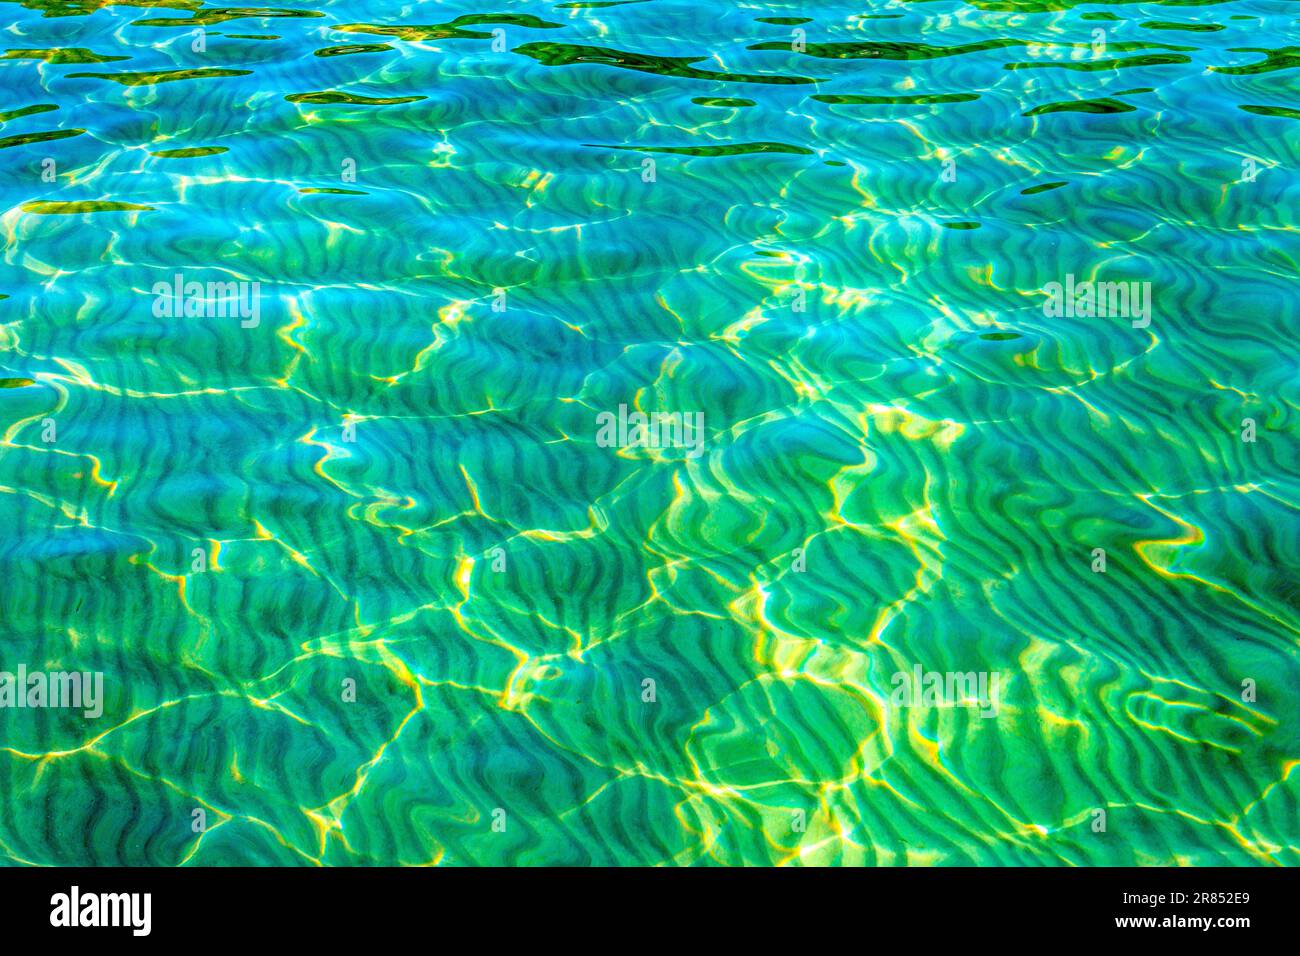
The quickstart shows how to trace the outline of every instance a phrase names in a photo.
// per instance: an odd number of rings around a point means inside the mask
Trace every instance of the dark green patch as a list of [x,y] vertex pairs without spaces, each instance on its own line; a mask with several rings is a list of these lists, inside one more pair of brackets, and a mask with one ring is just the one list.
[[[809,56],[828,59],[931,60],[1002,48],[1024,46],[1022,41],[1006,38],[998,38],[973,43],[945,46],[914,42],[848,42],[808,44],[803,52]],[[748,46],[749,50],[789,50],[789,43],[771,41]]]
[[36,49],[12,49],[5,52],[4,59],[31,59],[42,60],[51,64],[94,63],[116,61],[131,59],[127,56],[100,55],[84,48],[68,47],[64,48]]
[[153,211],[154,207],[131,203],[112,201],[40,201],[28,201],[21,206],[21,211],[41,215],[58,215],[126,211]]
[[1239,105],[1241,110],[1258,115],[1280,118],[1300,119],[1300,110],[1286,107],[1259,105]]
[[721,97],[697,97],[692,99],[692,102],[703,106],[733,108],[752,107],[756,105],[755,101],[743,98]]
[[78,136],[85,133],[85,129],[71,129],[67,130],[57,130],[23,134],[0,138],[0,149],[15,147],[37,142],[43,142],[63,139]]
[[4,112],[0,112],[0,122],[5,122],[25,116],[43,113],[51,111],[58,110],[58,106],[54,104],[39,104]]
[[197,79],[211,79],[250,75],[252,71],[210,68],[184,69],[167,71],[111,73],[69,73],[68,78],[94,78],[107,80],[131,87]]
[[752,142],[732,144],[717,144],[701,146],[666,146],[662,147],[642,146],[629,146],[594,144],[583,144],[591,147],[633,151],[649,152],[711,157],[766,153],[781,153],[805,155],[812,155],[813,151],[807,148],[776,142]]
[[423,95],[400,97],[369,97],[337,91],[320,91],[319,92],[292,94],[286,95],[285,99],[290,102],[324,105],[337,104],[374,106],[406,104],[426,99]]
[[1132,112],[1137,109],[1131,105],[1112,98],[1098,98],[1100,99],[1070,101],[1048,104],[1034,108],[1024,113],[1025,116],[1035,116],[1053,113],[1072,112],[1096,114],[1110,114]]
[[1294,68],[1300,65],[1300,47],[1292,46],[1273,50],[1256,48],[1235,48],[1228,51],[1236,53],[1260,53],[1266,55],[1264,60],[1254,64],[1232,67],[1210,67],[1213,71],[1233,75],[1254,75]]
[[1226,29],[1224,25],[1161,21],[1148,21],[1139,25],[1147,29],[1193,32],[1217,32]]
[[1021,62],[1004,64],[1004,68],[1012,70],[1035,69],[1064,69],[1081,72],[1095,72],[1136,67],[1149,67],[1192,63],[1191,57],[1180,54],[1166,53],[1162,54],[1149,54],[1132,57],[1091,60],[1048,62]]
[[193,10],[187,18],[165,17],[133,21],[132,26],[157,27],[183,27],[208,26],[244,18],[319,18],[326,15],[320,12],[305,10],[266,8],[213,8]]
[[228,147],[214,146],[194,147],[152,151],[150,155],[160,158],[196,158],[224,153],[228,151]]
[[811,98],[818,101],[838,105],[921,105],[977,101],[979,94],[967,93],[945,93],[943,94],[904,94],[887,96],[877,95],[831,94],[815,94]]
[[382,52],[394,49],[390,44],[378,43],[370,44],[346,44],[327,47],[316,50],[314,55],[320,57],[327,57]]
[[331,29],[342,32],[389,36],[403,40],[416,42],[443,39],[487,39],[492,37],[492,33],[463,29],[469,26],[502,24],[534,29],[559,29],[563,24],[542,20],[535,16],[523,14],[468,14],[457,18],[447,23],[418,25],[392,25],[359,23],[339,25]]
[[574,9],[601,8],[636,3],[650,2],[647,0],[575,0],[575,2],[562,3],[557,5],[556,9]]
[[700,56],[690,57],[669,57],[635,53],[609,48],[539,41],[524,44],[516,48],[513,52],[528,56],[547,66],[555,67],[582,64],[597,64],[665,76],[724,81],[775,84],[804,84],[818,82],[816,78],[787,74],[750,74],[708,71],[695,68],[692,64],[708,58]]

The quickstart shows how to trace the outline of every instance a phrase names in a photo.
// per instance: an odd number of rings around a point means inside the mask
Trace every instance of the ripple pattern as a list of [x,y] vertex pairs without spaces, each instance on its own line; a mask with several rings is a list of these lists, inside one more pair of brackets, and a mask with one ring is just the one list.
[[[7,705],[0,674],[0,859],[11,865],[1294,865],[1300,862],[1300,367],[1300,99],[1296,4],[1279,0],[1205,0],[1188,6],[1066,0],[759,0],[755,3],[324,0],[311,9],[212,6],[199,0],[5,0],[0,70],[0,670],[103,673],[103,712]],[[899,681],[930,672],[991,680],[997,697],[899,698]],[[698,440],[636,441],[636,414],[703,418]],[[1096,308],[1052,308],[1053,288],[1096,286]],[[1124,304],[1105,312],[1103,283],[1123,284]]]

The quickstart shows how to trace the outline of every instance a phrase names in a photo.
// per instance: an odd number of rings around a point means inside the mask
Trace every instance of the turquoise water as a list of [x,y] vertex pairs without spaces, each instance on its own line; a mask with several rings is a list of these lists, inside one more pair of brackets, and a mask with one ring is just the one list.
[[[1294,864],[1300,862],[1297,314],[1298,11],[1296,3],[684,3],[328,3],[291,9],[31,1],[5,4],[0,105],[0,669],[103,673],[102,711],[0,706],[0,853],[9,864],[186,865]],[[1103,310],[1058,290],[1116,282]],[[675,415],[652,447],[634,415]],[[943,677],[942,694],[898,692]]]

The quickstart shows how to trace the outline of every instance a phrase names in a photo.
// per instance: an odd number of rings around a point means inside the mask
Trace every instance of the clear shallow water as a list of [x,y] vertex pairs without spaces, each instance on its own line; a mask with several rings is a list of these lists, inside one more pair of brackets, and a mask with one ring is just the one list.
[[[10,863],[88,864],[1295,864],[1300,843],[1298,703],[1296,177],[1300,132],[1296,3],[646,3],[329,3],[299,10],[86,2],[3,4],[0,311],[0,667],[104,672],[104,714],[0,708],[0,851]],[[703,453],[598,443],[597,416],[621,406],[705,415]],[[1045,314],[1046,288],[1069,277],[1150,283],[1150,321]],[[965,706],[901,706],[893,677],[915,669],[1000,675],[996,716]],[[257,281],[258,324],[229,315],[158,316],[155,284]]]

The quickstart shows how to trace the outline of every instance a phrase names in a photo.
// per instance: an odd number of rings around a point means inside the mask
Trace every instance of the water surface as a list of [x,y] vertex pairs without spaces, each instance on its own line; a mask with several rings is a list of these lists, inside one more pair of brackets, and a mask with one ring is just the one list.
[[[0,41],[0,667],[103,672],[103,716],[58,709],[0,709],[0,857],[12,864],[683,864],[1295,864],[1300,856],[1297,308],[1300,6],[1279,0],[1195,3],[963,2],[329,2],[292,8],[225,8],[184,0],[3,2]],[[598,442],[598,416],[620,409],[705,416],[700,451]],[[1150,290],[1148,317],[1048,314],[1052,282],[1130,281]],[[997,708],[898,702],[895,675],[925,672],[998,675]],[[156,308],[176,278],[237,285],[259,311]]]

